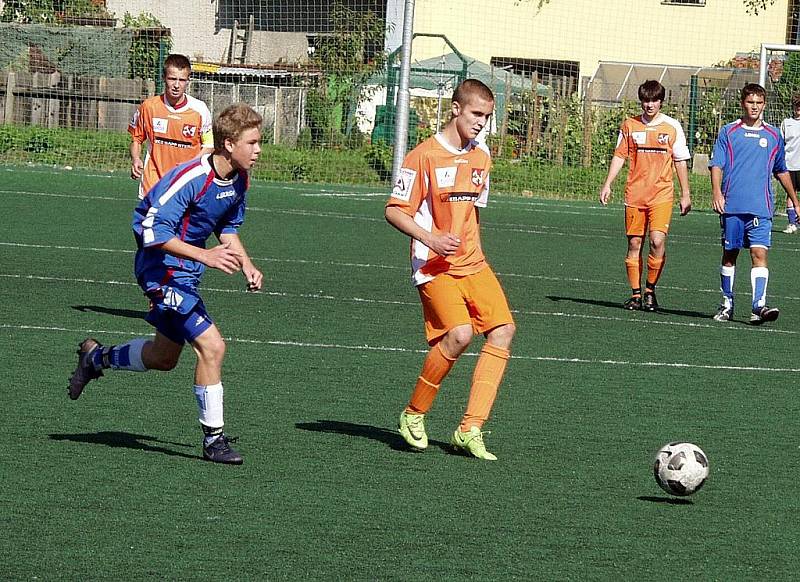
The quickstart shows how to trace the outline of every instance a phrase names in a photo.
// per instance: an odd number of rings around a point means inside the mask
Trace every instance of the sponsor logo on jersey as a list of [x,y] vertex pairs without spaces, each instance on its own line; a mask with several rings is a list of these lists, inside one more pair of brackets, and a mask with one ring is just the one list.
[[226,198],[235,196],[237,191],[233,190],[227,190],[225,191],[220,192],[216,195],[216,199],[218,200]]
[[162,138],[156,137],[154,139],[154,143],[160,145],[164,145],[184,149],[191,148],[192,144],[188,142],[173,140],[166,138]]
[[635,131],[630,134],[633,140],[637,145],[641,145],[646,143],[646,131]]
[[416,178],[417,172],[414,170],[407,168],[401,168],[397,179],[393,187],[391,196],[400,200],[408,202],[410,199],[412,189]]
[[197,131],[197,127],[193,125],[188,124],[184,124],[182,130],[182,134],[184,137],[191,138],[195,137]]
[[454,161],[455,164],[465,164],[469,163],[467,159],[461,158],[456,158]]
[[752,132],[746,131],[744,134],[745,137],[750,138],[760,138],[761,136],[761,134],[757,132]]
[[660,144],[668,144],[669,142],[669,134],[661,133],[657,135],[657,142]]
[[153,129],[154,133],[166,133],[168,129],[168,120],[163,118],[156,118],[154,117],[152,121],[153,123]]
[[478,186],[482,186],[484,182],[484,174],[485,170],[481,168],[472,168],[471,173],[471,180],[474,185]]
[[464,192],[458,192],[456,193],[446,194],[441,197],[451,203],[456,202],[474,202],[478,197],[478,193]]
[[435,169],[436,181],[439,188],[444,188],[453,187],[455,183],[457,171],[457,167],[451,166],[452,167],[437,168]]

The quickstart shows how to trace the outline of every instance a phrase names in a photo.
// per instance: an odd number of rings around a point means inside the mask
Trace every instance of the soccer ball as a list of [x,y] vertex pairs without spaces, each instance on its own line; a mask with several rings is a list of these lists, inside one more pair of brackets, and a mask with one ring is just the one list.
[[701,488],[707,479],[709,472],[709,465],[707,456],[699,447],[691,443],[683,442],[671,442],[661,448],[656,455],[653,470],[656,481],[663,490],[670,494],[677,496],[689,496]]

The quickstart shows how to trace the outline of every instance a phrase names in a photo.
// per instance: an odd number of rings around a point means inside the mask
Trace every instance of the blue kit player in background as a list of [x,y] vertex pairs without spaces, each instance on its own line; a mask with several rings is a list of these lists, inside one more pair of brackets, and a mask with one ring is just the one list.
[[784,141],[778,128],[761,121],[766,99],[766,91],[758,84],[748,84],[741,91],[741,104],[743,112],[742,118],[724,126],[720,131],[714,147],[710,165],[712,188],[712,209],[720,215],[723,249],[720,272],[722,301],[714,317],[715,321],[730,321],[734,312],[734,282],[736,261],[741,248],[750,248],[751,266],[752,304],[750,323],[756,325],[778,319],[779,309],[765,305],[769,273],[767,265],[768,250],[771,245],[772,220],[775,202],[772,181],[773,174],[781,184],[795,208],[800,208],[785,161]]
[[[213,122],[214,152],[175,167],[157,182],[135,209],[132,226],[137,244],[134,275],[152,305],[146,319],[156,330],[154,338],[138,338],[118,345],[106,346],[89,337],[79,345],[77,367],[69,381],[69,397],[74,400],[80,396],[88,382],[102,376],[105,369],[136,371],[158,370],[169,371],[176,366],[185,343],[190,343],[196,354],[194,390],[199,409],[199,421],[204,432],[203,457],[218,463],[241,464],[243,459],[231,446],[223,430],[223,387],[220,376],[226,344],[207,311],[197,289],[206,266],[229,274],[242,271],[249,291],[261,289],[263,275],[250,259],[238,235],[244,219],[249,170],[259,157],[262,117],[247,105],[240,103],[226,108]],[[206,249],[206,240],[215,234],[220,244]]]

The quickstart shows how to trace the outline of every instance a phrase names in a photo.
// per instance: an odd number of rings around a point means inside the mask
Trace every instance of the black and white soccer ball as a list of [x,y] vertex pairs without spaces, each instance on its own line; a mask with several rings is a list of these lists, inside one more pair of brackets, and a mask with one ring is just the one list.
[[660,487],[669,494],[677,496],[688,496],[699,490],[704,484],[709,474],[709,466],[708,457],[697,445],[686,442],[672,442],[663,446],[657,453],[653,468],[655,478]]

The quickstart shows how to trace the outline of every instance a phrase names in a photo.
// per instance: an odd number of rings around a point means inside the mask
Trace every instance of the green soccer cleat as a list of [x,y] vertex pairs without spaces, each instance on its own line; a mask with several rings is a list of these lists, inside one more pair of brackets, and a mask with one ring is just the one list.
[[468,432],[462,432],[456,429],[451,439],[451,444],[456,451],[485,460],[498,460],[495,455],[487,451],[483,439],[483,434],[477,426],[472,426]]
[[400,416],[399,423],[399,433],[408,444],[414,449],[419,450],[425,450],[428,446],[428,439],[424,425],[424,415],[410,413],[403,411]]

